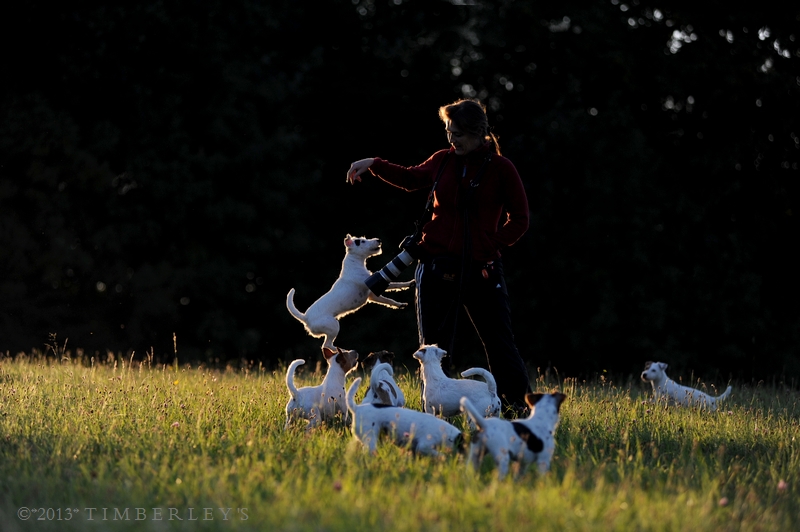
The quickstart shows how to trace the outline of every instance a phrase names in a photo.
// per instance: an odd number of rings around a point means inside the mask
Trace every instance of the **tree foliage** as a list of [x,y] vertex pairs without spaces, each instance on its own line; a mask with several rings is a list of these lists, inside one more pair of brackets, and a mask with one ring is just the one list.
[[[201,361],[256,360],[272,362],[317,351],[318,345],[284,309],[285,292],[295,286],[300,309],[321,295],[337,276],[345,233],[382,237],[386,254],[369,262],[376,269],[389,259],[423,207],[425,192],[407,194],[370,179],[353,188],[343,183],[350,161],[374,155],[411,166],[446,145],[436,109],[464,95],[484,100],[504,151],[523,175],[532,211],[530,232],[505,253],[518,343],[530,365],[576,375],[603,370],[636,371],[646,359],[747,377],[799,372],[800,316],[792,250],[797,242],[799,9],[619,0],[552,4],[524,1],[333,0],[316,4],[292,2],[157,2],[144,0],[117,7],[90,0],[53,6],[31,1],[10,7],[2,34],[5,75],[0,111],[0,349],[11,352],[42,346],[51,332],[90,352],[112,350],[172,356],[174,332],[181,358]],[[366,352],[384,348],[410,353],[417,340],[413,313],[368,307],[343,320],[340,344]],[[479,361],[477,341],[464,328],[464,363]]]

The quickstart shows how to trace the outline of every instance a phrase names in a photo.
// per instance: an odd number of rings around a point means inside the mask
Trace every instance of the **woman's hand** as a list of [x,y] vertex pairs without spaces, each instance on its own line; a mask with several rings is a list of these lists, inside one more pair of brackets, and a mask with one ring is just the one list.
[[357,181],[361,181],[360,175],[366,171],[370,167],[374,161],[374,158],[367,158],[352,163],[349,170],[348,170],[346,179],[348,183],[353,184]]

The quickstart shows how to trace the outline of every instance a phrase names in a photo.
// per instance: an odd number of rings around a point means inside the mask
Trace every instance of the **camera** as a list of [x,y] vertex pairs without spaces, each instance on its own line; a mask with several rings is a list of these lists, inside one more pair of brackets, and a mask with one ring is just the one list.
[[414,234],[406,237],[400,244],[401,252],[380,270],[371,275],[365,282],[366,286],[376,295],[380,295],[384,293],[391,282],[396,281],[399,276],[412,262],[418,258],[419,248],[417,244],[418,240],[418,236]]

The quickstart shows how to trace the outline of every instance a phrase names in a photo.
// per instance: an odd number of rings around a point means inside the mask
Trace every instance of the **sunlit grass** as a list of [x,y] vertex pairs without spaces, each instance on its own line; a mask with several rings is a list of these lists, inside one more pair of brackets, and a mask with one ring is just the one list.
[[[531,471],[518,479],[498,482],[488,462],[477,474],[467,469],[460,454],[441,459],[418,457],[387,443],[379,447],[377,456],[366,455],[342,425],[328,426],[306,433],[301,425],[283,431],[286,393],[283,371],[159,367],[120,358],[102,364],[23,355],[0,361],[0,524],[1,530],[269,530],[463,530],[563,529],[570,530],[791,530],[800,525],[797,483],[800,393],[781,386],[746,386],[734,383],[733,397],[715,414],[651,404],[647,388],[640,382],[583,382],[540,379],[534,385],[542,392],[557,388],[567,393],[551,472],[542,478]],[[417,376],[399,370],[397,378],[412,408],[420,408]],[[321,381],[311,365],[297,373],[300,386]],[[22,506],[35,509],[31,519],[23,522],[16,512]],[[65,509],[77,509],[68,522]]]

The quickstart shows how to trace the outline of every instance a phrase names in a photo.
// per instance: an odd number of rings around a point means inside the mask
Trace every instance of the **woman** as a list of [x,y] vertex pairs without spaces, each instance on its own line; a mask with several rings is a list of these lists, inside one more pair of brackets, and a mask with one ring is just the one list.
[[439,108],[439,115],[445,126],[451,149],[438,151],[422,164],[414,167],[402,167],[378,158],[366,158],[353,163],[347,173],[347,182],[354,184],[366,170],[390,184],[408,191],[434,186],[432,219],[424,224],[419,247],[421,257],[416,271],[417,317],[421,344],[436,344],[452,353],[458,318],[458,309],[463,307],[483,343],[489,368],[498,383],[498,392],[505,405],[520,413],[525,409],[524,394],[531,390],[528,373],[516,347],[511,325],[510,308],[501,259],[501,248],[512,245],[527,231],[529,220],[528,202],[522,182],[513,164],[501,155],[497,139],[490,131],[484,106],[478,100],[464,99]]

